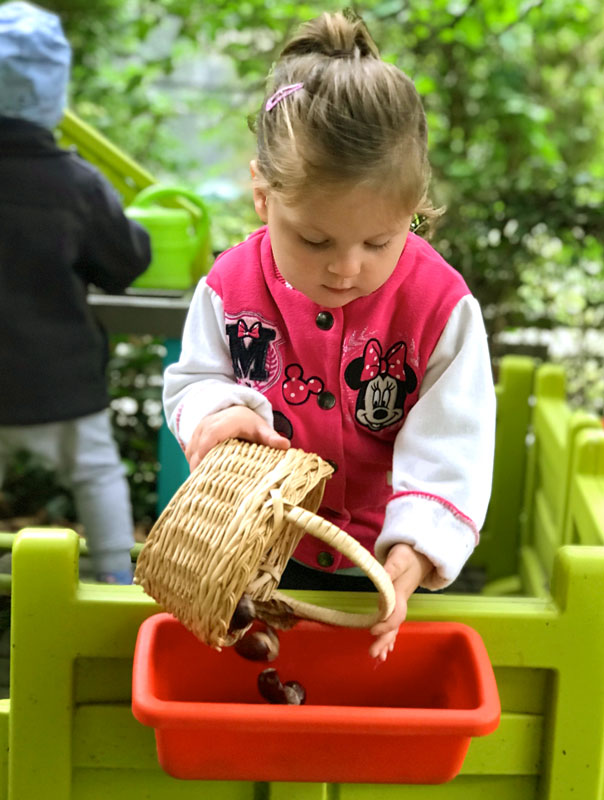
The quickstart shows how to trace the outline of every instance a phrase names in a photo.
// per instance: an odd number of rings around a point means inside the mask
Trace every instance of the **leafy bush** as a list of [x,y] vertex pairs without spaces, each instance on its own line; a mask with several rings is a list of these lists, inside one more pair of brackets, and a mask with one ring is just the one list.
[[[604,100],[604,67],[600,33],[604,26],[604,9],[598,0],[540,2],[441,0],[368,0],[359,6],[385,57],[409,73],[423,98],[428,115],[435,201],[449,207],[433,243],[463,275],[481,302],[492,333],[518,324],[525,315],[529,324],[540,314],[533,293],[518,290],[542,274],[545,260],[557,265],[560,288],[556,293],[557,306],[566,303],[564,325],[582,324],[573,316],[578,287],[586,297],[595,283],[601,296],[604,256],[600,239],[601,209],[604,198],[604,131],[599,117]],[[73,103],[79,113],[161,178],[197,186],[212,178],[226,179],[247,194],[247,164],[255,148],[245,120],[260,104],[266,75],[285,38],[303,20],[343,5],[333,1],[297,5],[276,0],[216,0],[202,4],[189,0],[103,1],[92,6],[70,0],[48,0],[47,5],[61,11],[74,46]],[[216,203],[214,221],[219,248],[241,238],[247,227],[248,211],[239,219],[222,203]],[[580,264],[585,250],[599,270],[586,276]],[[563,244],[557,254],[550,251],[555,238]],[[545,304],[545,323],[551,317]]]
[[162,360],[165,355],[165,348],[160,341],[151,337],[113,337],[111,355],[108,370],[108,379],[115,436],[127,471],[134,517],[143,527],[149,527],[156,517],[158,458],[157,452],[158,432],[163,422],[161,399],[162,375]]
[[[16,453],[8,468],[0,496],[0,519],[7,520],[3,525],[3,530],[21,526],[27,520],[29,524],[53,524],[60,525],[72,522],[76,519],[72,496],[70,492],[58,484],[54,473],[27,451]],[[14,524],[7,522],[12,519],[17,520]]]

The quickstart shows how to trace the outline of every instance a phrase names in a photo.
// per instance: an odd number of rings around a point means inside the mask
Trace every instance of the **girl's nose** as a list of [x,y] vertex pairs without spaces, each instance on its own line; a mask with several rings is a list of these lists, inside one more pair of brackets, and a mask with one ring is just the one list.
[[354,253],[348,253],[336,257],[328,266],[328,272],[341,278],[353,278],[361,272],[361,260],[359,256]]

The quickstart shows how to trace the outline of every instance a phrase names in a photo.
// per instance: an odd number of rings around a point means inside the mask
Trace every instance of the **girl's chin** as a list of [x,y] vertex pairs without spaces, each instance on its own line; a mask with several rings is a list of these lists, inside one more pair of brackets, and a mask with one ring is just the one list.
[[329,308],[339,308],[360,297],[365,294],[355,287],[345,289],[336,289],[326,285],[310,286],[295,286],[288,284],[294,289],[302,294],[314,303]]
[[356,288],[338,289],[323,285],[315,292],[315,302],[330,307],[340,307],[360,296],[359,292]]

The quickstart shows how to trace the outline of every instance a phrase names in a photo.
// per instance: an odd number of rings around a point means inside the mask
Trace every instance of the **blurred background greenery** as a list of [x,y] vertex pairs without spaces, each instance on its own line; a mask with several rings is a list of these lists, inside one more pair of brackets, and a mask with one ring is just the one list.
[[[482,304],[495,362],[504,352],[524,352],[565,364],[572,402],[604,415],[604,261],[603,257],[604,139],[601,112],[604,107],[604,10],[600,0],[368,0],[353,6],[364,17],[385,58],[409,73],[423,98],[429,121],[434,203],[448,207],[431,243],[461,272]],[[217,253],[239,241],[257,226],[249,191],[248,163],[255,150],[246,118],[260,106],[265,77],[283,42],[299,23],[342,4],[264,0],[94,0],[39,0],[41,5],[59,13],[75,50],[70,106],[82,117],[164,182],[183,184],[198,192],[211,207],[213,248]],[[154,517],[157,431],[160,425],[162,343],[150,338],[114,340],[109,374],[117,436],[129,471],[136,519],[145,527]]]

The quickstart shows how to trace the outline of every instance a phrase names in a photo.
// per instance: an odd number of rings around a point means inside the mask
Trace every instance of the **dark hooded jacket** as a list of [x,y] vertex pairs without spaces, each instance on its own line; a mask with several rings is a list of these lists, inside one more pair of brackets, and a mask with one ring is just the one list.
[[98,171],[75,155],[58,147],[50,130],[28,121],[0,116],[0,425],[25,425],[67,420],[97,412],[108,406],[105,371],[107,359],[106,337],[86,301],[89,283],[111,293],[121,293],[151,262],[149,237],[142,227],[125,217],[118,196]]

